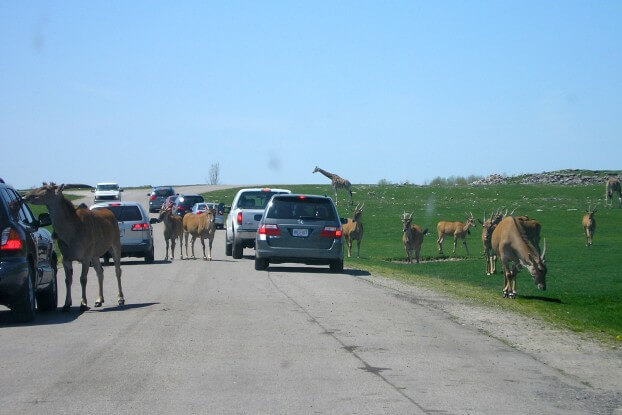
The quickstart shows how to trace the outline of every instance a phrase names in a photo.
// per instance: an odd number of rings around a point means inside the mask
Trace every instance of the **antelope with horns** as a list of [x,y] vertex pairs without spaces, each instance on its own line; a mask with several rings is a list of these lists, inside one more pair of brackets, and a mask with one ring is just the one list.
[[622,208],[622,188],[619,180],[614,177],[610,177],[606,183],[606,196],[605,201],[607,206],[607,204],[613,205],[613,197],[614,193],[618,193],[619,204]]
[[43,183],[42,187],[32,190],[25,196],[24,200],[29,203],[47,206],[58,241],[58,245],[63,257],[63,266],[65,271],[66,299],[62,311],[69,311],[72,304],[71,290],[73,271],[72,261],[79,261],[82,265],[80,280],[82,292],[80,311],[88,310],[86,295],[87,276],[91,263],[94,268],[98,278],[99,294],[95,302],[95,307],[100,307],[104,303],[103,288],[103,269],[99,259],[106,253],[111,253],[114,260],[118,289],[118,304],[122,306],[125,302],[121,284],[121,270],[120,263],[121,247],[118,223],[113,213],[108,209],[89,210],[87,206],[82,204],[76,208],[62,193],[64,189],[76,188],[76,186],[51,183]]
[[504,275],[504,285],[503,294],[504,298],[515,298],[516,294],[516,275],[522,266],[528,269],[534,282],[540,290],[546,290],[546,281],[547,267],[545,262],[546,246],[546,239],[544,242],[544,248],[541,254],[528,237],[523,227],[518,219],[509,215],[503,219],[497,226],[492,235],[492,247],[495,253],[500,259],[502,263]]
[[351,253],[352,243],[355,239],[357,243],[357,258],[361,257],[360,256],[360,245],[362,240],[363,234],[363,224],[361,220],[362,215],[363,211],[364,203],[360,206],[358,205],[353,209],[353,218],[348,218],[347,223],[342,225],[342,234],[347,244],[348,253],[348,257],[351,257]]
[[[216,212],[214,209],[207,209],[205,212],[200,214],[188,213],[183,217],[183,227],[186,253],[186,257],[189,258],[188,253],[188,238],[190,234],[192,237],[191,243],[192,251],[192,258],[195,258],[194,249],[194,244],[197,238],[200,238],[203,251],[203,259],[212,261],[212,248],[216,227],[214,219]],[[209,256],[206,258],[205,249],[205,240],[207,237],[209,244]]]
[[491,214],[490,219],[486,220],[486,214],[484,211],[484,220],[482,221],[478,220],[482,226],[482,241],[486,263],[486,275],[490,275],[496,273],[496,257],[492,249],[491,241],[493,232],[497,225],[503,218],[503,214],[498,211]]
[[159,219],[164,225],[164,229],[163,233],[166,244],[165,262],[169,257],[169,242],[170,240],[171,252],[171,260],[174,260],[174,255],[176,240],[179,239],[180,255],[181,259],[184,260],[183,253],[182,239],[183,237],[183,227],[182,218],[172,213],[172,204],[164,204],[159,213]]
[[414,212],[408,215],[405,211],[402,216],[403,232],[402,240],[406,253],[408,263],[412,263],[412,253],[414,249],[416,263],[419,263],[420,252],[424,237],[428,232],[428,228],[422,230],[420,226],[412,223],[412,217]]
[[468,230],[472,227],[476,227],[476,221],[472,213],[466,213],[467,223],[459,222],[454,222],[442,221],[438,222],[437,227],[438,238],[437,241],[439,252],[439,254],[443,255],[442,244],[445,236],[453,236],[453,255],[456,256],[456,250],[457,240],[461,239],[466,251],[468,257],[469,253],[466,241],[466,235],[471,232]]
[[592,210],[591,205],[586,211],[586,212],[582,219],[582,226],[583,226],[586,238],[586,246],[592,246],[592,241],[596,226],[596,222],[594,218],[594,215],[597,210],[596,209]]

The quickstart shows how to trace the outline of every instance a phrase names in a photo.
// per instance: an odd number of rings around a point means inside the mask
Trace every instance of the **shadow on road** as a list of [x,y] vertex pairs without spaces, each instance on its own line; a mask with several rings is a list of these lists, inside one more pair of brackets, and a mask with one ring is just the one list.
[[161,304],[157,302],[151,302],[147,303],[126,304],[122,306],[115,306],[99,308],[90,308],[87,312],[101,313],[110,312],[127,311],[127,310],[143,308],[148,307],[159,304]]
[[[275,273],[298,273],[321,274],[332,273],[328,267],[324,267],[302,266],[289,266],[269,265],[268,271]],[[339,274],[344,275],[342,274],[353,276],[368,276],[372,275],[367,271],[354,269],[345,269]]]

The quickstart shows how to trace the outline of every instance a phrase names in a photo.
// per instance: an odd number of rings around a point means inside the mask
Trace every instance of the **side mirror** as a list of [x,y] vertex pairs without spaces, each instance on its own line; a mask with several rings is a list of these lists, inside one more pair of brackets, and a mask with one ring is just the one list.
[[160,222],[158,218],[150,218],[149,223],[152,224],[152,225]]
[[346,218],[340,217],[340,223],[342,224],[346,224],[348,223],[348,219]]
[[93,193],[95,192],[95,189],[93,189],[89,190]]
[[52,224],[51,219],[49,213],[41,213],[38,218],[39,226],[40,227],[48,226]]

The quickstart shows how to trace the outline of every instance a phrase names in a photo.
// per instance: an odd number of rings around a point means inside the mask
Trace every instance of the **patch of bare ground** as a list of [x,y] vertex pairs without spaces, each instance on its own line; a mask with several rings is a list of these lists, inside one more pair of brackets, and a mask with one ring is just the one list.
[[577,333],[553,327],[545,322],[499,308],[487,306],[437,293],[431,290],[378,275],[360,277],[372,284],[384,287],[394,292],[398,296],[412,303],[442,311],[459,324],[471,327],[505,343],[583,384],[598,390],[622,394],[622,347],[605,344]]

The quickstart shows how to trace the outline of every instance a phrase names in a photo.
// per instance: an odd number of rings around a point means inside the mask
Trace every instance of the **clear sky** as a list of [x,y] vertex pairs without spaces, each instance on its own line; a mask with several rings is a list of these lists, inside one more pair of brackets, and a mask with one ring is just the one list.
[[219,162],[222,184],[262,184],[327,183],[327,179],[311,172],[316,165],[357,183],[376,183],[381,179],[422,183],[437,176],[537,172],[563,168],[622,169],[622,1],[233,1],[162,2],[158,1],[4,1],[0,3],[0,177],[19,188],[46,181],[95,183],[99,181],[117,181],[122,185],[206,183],[210,165]]

